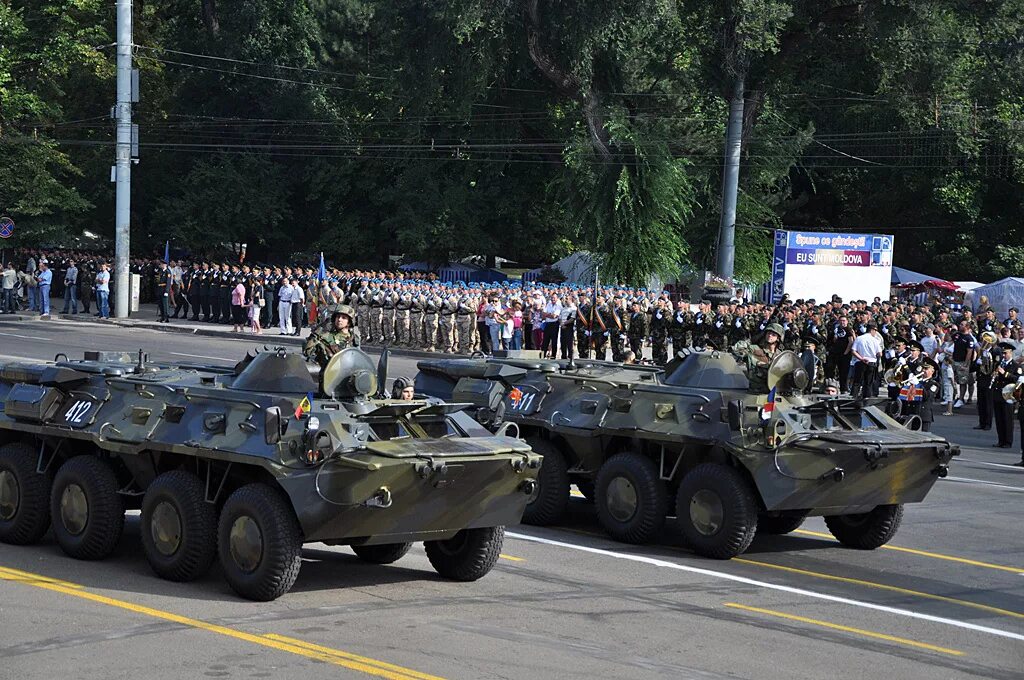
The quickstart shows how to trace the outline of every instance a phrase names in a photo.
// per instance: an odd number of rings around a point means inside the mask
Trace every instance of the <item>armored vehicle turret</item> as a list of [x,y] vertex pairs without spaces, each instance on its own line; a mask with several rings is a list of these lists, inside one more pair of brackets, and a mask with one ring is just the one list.
[[297,356],[280,348],[249,355],[234,368],[147,362],[142,353],[87,352],[83,360],[0,363],[0,541],[11,544],[34,544],[51,528],[62,551],[80,560],[108,557],[120,539],[126,509],[141,509],[141,543],[145,556],[158,576],[179,582],[198,578],[219,558],[227,582],[241,597],[268,601],[288,592],[298,576],[303,543],[349,545],[365,561],[383,564],[400,559],[415,541],[424,541],[428,559],[441,575],[458,580],[476,580],[491,570],[501,549],[504,525],[518,523],[534,487],[541,459],[521,440],[492,434],[463,411],[465,404],[446,404],[435,399],[395,400],[379,396],[380,370],[358,349],[343,350],[320,372]]
[[789,351],[778,355],[767,370],[768,395],[752,392],[744,365],[730,353],[682,351],[664,368],[586,360],[560,361],[520,357],[420,361],[417,392],[473,404],[474,417],[492,429],[510,420],[545,462],[523,521],[536,524],[558,523],[566,509],[572,483],[596,505],[597,518],[611,537],[634,544],[649,541],[661,531],[669,514],[676,515],[682,535],[699,554],[727,559],[745,551],[757,531],[776,534],[792,532],[810,515],[823,516],[832,534],[845,545],[869,550],[888,542],[898,529],[905,503],[921,502],[959,450],[940,436],[903,427],[878,407],[883,400],[864,401],[806,393],[807,376],[798,357]]

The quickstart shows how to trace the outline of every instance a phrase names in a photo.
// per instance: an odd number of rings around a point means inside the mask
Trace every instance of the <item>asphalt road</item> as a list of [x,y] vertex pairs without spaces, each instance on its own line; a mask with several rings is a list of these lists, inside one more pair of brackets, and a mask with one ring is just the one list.
[[[967,414],[939,419],[936,429],[964,446],[962,455],[924,503],[910,506],[893,545],[868,553],[838,547],[818,518],[786,537],[758,537],[743,557],[723,562],[696,557],[668,530],[657,546],[625,546],[603,538],[590,505],[576,498],[569,523],[558,528],[511,527],[498,565],[486,579],[465,585],[437,578],[419,545],[397,564],[384,567],[361,564],[348,549],[307,545],[301,574],[293,591],[273,603],[257,604],[235,598],[216,570],[194,584],[171,584],[153,576],[138,547],[138,517],[132,514],[116,554],[99,564],[67,559],[49,536],[35,547],[0,546],[0,678],[313,678],[370,676],[400,678],[819,678],[1024,677],[1024,536],[1019,519],[1024,502],[1024,470],[1008,466],[1020,459],[1018,450],[991,449],[992,433],[970,430],[975,420]],[[51,360],[58,351],[74,357],[89,348],[146,350],[153,358],[229,364],[240,358],[252,341],[188,336],[69,322],[0,323],[0,355]],[[392,356],[392,375],[415,374],[414,360]]]

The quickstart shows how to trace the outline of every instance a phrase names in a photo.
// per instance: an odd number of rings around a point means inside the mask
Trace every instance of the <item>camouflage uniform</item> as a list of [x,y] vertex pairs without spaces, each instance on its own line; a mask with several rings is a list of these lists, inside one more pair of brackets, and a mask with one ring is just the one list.
[[[663,309],[659,315],[659,311],[656,307],[651,321],[650,330],[652,341],[652,357],[655,364],[665,364],[668,360],[668,340],[669,318]],[[677,351],[675,347],[673,351]]]
[[631,313],[629,318],[627,334],[631,351],[635,354],[638,361],[643,358],[643,345],[645,338],[649,335],[648,318],[646,314],[642,311],[636,311]]
[[356,335],[352,329],[347,329],[316,330],[307,339],[303,348],[303,354],[308,361],[314,361],[323,369],[333,356],[340,351],[348,347],[357,346]]
[[590,326],[591,319],[590,312],[591,307],[589,302],[581,302],[577,309],[576,331],[577,353],[578,358],[585,359],[590,357],[590,345],[591,341]]
[[[693,316],[689,311],[677,309],[673,313],[666,310],[662,312],[663,316],[666,314],[670,314],[668,330],[672,342],[673,352],[677,353],[685,347],[691,346],[691,328],[693,324]],[[656,317],[658,312],[656,308],[654,316]],[[652,329],[654,325],[652,316]]]

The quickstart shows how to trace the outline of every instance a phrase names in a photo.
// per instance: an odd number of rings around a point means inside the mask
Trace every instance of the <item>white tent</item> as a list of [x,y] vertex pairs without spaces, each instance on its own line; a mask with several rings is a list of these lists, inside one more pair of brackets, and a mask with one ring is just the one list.
[[996,312],[1000,320],[1006,317],[1011,306],[1020,309],[1024,304],[1024,278],[1008,277],[990,284],[980,286],[969,291],[965,298],[965,306],[975,309],[981,296],[987,296],[990,305]]
[[955,285],[962,290],[966,292],[973,290],[986,284],[981,283],[976,281],[954,281]]

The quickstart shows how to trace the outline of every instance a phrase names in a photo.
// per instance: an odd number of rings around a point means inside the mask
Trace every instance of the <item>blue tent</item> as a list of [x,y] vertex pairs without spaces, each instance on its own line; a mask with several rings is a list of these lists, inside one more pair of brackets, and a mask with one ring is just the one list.
[[941,280],[941,277],[930,276],[902,268],[893,266],[891,273],[891,285],[901,285],[911,283],[922,283],[926,281]]

